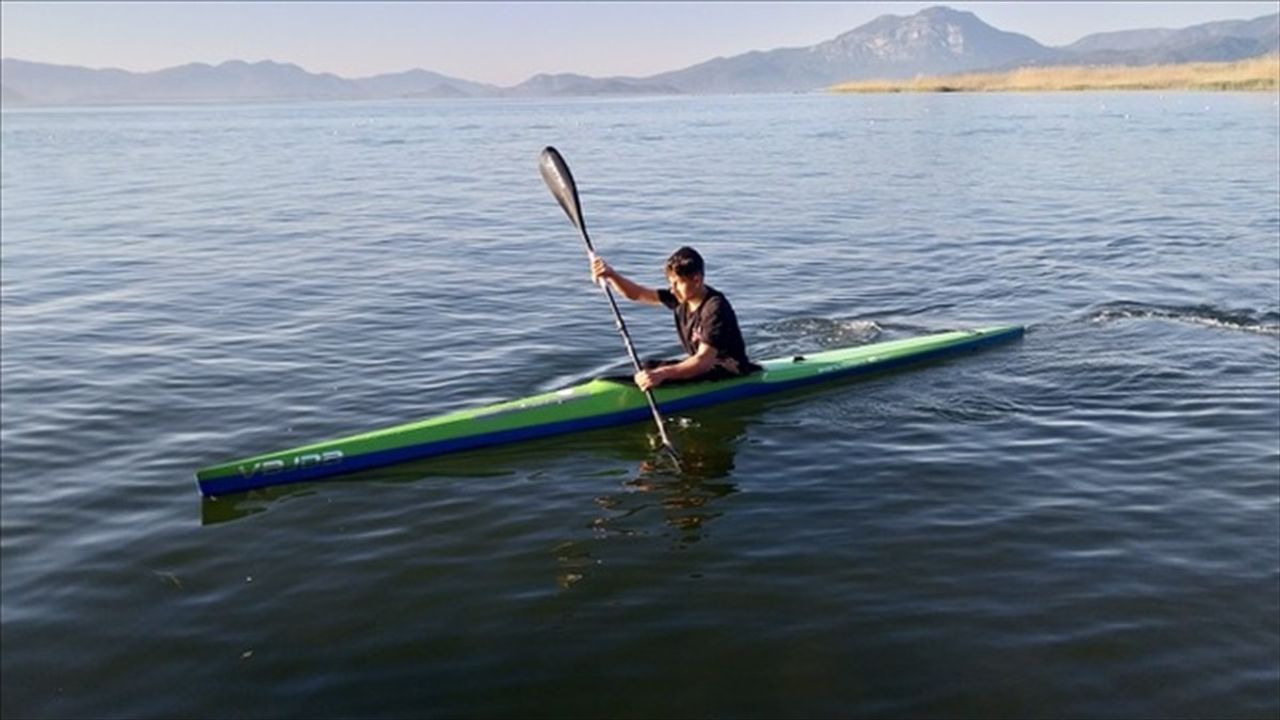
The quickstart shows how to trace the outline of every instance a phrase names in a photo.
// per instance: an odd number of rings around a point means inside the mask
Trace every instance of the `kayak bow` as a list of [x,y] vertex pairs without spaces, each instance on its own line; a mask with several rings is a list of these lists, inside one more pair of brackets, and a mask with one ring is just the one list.
[[[215,496],[277,485],[309,481],[453,452],[573,432],[650,420],[650,409],[645,396],[633,383],[610,379],[598,379],[568,388],[479,408],[459,411],[399,426],[229,462],[199,470],[196,475],[201,494]],[[897,368],[1019,338],[1025,330],[1021,325],[949,332],[764,361],[762,370],[742,378],[660,387],[655,390],[657,400],[668,414]]]

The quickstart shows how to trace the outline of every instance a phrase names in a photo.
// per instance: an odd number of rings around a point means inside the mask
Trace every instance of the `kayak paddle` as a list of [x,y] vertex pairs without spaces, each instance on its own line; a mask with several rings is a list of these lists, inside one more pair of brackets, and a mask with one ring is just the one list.
[[[595,251],[586,229],[582,214],[578,192],[571,173],[564,159],[554,147],[548,146],[542,152],[540,158],[540,170],[544,180],[552,193],[578,230],[586,246],[589,257],[594,257]],[[601,284],[612,310],[616,326],[620,333],[635,370],[640,373],[642,367],[619,309],[607,282],[602,280]],[[678,455],[667,434],[663,420],[651,390],[646,390],[645,394],[664,446],[679,466]]]

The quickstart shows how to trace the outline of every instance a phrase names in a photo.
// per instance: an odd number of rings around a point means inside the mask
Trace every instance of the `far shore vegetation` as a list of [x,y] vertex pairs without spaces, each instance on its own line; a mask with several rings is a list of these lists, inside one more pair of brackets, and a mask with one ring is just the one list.
[[1141,66],[1061,66],[1024,68],[1002,73],[978,73],[896,80],[871,80],[843,83],[829,88],[833,93],[951,92],[1026,92],[1116,90],[1130,91],[1159,90],[1276,91],[1280,86],[1280,53],[1238,61]]

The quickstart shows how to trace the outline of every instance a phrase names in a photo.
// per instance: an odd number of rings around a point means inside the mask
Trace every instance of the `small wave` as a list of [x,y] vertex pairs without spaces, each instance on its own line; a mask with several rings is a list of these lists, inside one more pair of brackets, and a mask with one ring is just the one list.
[[845,346],[869,342],[880,336],[882,329],[875,321],[854,319],[802,318],[795,318],[765,324],[759,329],[770,339],[793,341],[801,340],[825,346]]
[[1087,320],[1096,324],[1127,319],[1165,319],[1206,326],[1280,337],[1280,312],[1265,312],[1249,310],[1227,310],[1207,305],[1185,306],[1166,306],[1124,301],[1104,304],[1089,314]]
[[977,393],[951,396],[929,397],[921,402],[919,409],[932,415],[953,423],[970,424],[980,424],[1001,422],[1023,410],[1019,405],[1007,399],[996,396],[987,396]]

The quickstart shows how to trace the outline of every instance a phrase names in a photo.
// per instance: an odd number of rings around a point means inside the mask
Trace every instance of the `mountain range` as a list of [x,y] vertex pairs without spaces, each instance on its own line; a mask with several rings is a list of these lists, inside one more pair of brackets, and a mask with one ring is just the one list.
[[215,66],[196,63],[145,73],[46,64],[5,57],[0,63],[0,100],[5,106],[36,105],[410,98],[455,98],[699,94],[816,91],[847,80],[888,79],[1059,64],[1110,64],[1131,65],[1243,59],[1280,51],[1280,13],[1247,20],[1214,22],[1180,29],[1153,29],[1093,34],[1065,47],[1047,47],[1026,36],[993,28],[973,14],[937,6],[909,16],[886,15],[818,45],[750,52],[732,57],[719,57],[682,69],[641,78],[623,77],[596,78],[575,74],[537,75],[513,87],[498,87],[420,69],[356,79],[307,71],[295,65],[275,62],[228,61]]

